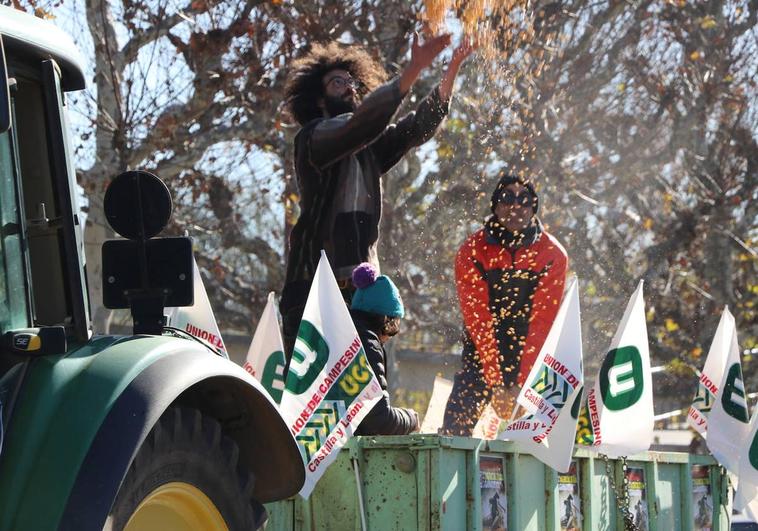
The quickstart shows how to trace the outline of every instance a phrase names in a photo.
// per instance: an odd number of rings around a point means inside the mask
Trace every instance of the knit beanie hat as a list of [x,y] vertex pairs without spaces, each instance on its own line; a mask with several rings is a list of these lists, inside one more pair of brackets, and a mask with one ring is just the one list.
[[494,214],[497,205],[505,188],[511,184],[519,183],[530,191],[534,199],[533,204],[534,215],[537,215],[539,204],[539,199],[532,182],[522,177],[512,174],[502,172],[498,183],[491,197],[491,212]]
[[352,274],[352,282],[357,289],[353,295],[351,305],[353,309],[391,317],[404,317],[404,307],[398,289],[386,275],[378,275],[378,271],[374,265],[364,262],[356,267]]

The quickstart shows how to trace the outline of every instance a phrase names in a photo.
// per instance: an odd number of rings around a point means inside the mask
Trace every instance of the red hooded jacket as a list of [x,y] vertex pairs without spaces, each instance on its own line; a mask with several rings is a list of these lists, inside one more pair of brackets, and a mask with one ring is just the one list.
[[458,252],[455,265],[458,296],[466,331],[476,350],[486,384],[490,387],[502,386],[507,381],[513,381],[513,377],[503,373],[517,370],[517,382],[521,387],[528,375],[557,313],[562,298],[568,262],[566,251],[556,239],[544,230],[531,245],[510,249],[487,235],[485,229],[481,229],[467,239]]

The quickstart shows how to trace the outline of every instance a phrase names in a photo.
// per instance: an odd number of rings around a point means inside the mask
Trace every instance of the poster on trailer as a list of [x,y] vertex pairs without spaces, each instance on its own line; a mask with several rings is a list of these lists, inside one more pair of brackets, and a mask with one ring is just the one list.
[[560,515],[560,531],[581,531],[582,525],[581,499],[579,490],[578,469],[576,461],[572,461],[566,474],[558,474],[558,495]]
[[626,471],[626,477],[628,481],[629,507],[635,528],[641,531],[647,531],[649,527],[648,509],[646,496],[645,479],[645,472],[643,468],[637,468],[629,467]]
[[507,531],[507,498],[503,458],[492,456],[481,456],[479,464],[480,472],[480,483],[482,506],[482,531]]
[[691,473],[692,475],[692,491],[693,531],[711,531],[713,519],[713,504],[709,480],[709,467],[702,465],[693,465]]

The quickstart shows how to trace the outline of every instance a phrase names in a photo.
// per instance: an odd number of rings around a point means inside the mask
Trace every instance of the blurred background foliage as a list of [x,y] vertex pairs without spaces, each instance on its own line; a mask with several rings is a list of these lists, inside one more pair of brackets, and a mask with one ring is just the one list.
[[[436,139],[407,156],[385,179],[385,204],[380,251],[383,271],[397,281],[409,311],[397,342],[418,350],[455,350],[461,328],[453,280],[453,257],[466,235],[477,229],[488,213],[489,196],[501,168],[524,173],[537,182],[544,224],[565,245],[580,283],[586,358],[590,367],[603,354],[638,280],[644,278],[652,361],[672,368],[656,395],[682,407],[696,387],[690,368],[702,366],[722,308],[727,304],[736,317],[748,390],[758,390],[758,308],[758,33],[756,1],[567,1],[250,0],[14,0],[15,6],[51,19],[73,34],[91,65],[89,90],[75,98],[79,179],[88,200],[87,248],[90,271],[99,277],[99,246],[109,235],[100,206],[107,181],[125,169],[142,168],[156,172],[170,186],[176,204],[171,234],[187,233],[195,239],[197,258],[221,329],[252,334],[268,292],[281,290],[288,231],[298,214],[292,163],[293,121],[283,113],[281,96],[288,65],[313,43],[334,39],[363,45],[396,74],[407,61],[411,32],[435,29],[478,34],[481,49],[461,71],[450,115]],[[404,108],[427,93],[438,80],[441,67],[425,72]],[[102,308],[94,286],[96,330],[105,332],[116,317]],[[409,404],[425,398],[408,395],[402,401]]]

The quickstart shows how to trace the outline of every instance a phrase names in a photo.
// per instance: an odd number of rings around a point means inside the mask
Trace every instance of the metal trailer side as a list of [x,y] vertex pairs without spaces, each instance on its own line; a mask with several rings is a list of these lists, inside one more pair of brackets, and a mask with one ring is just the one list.
[[[357,437],[350,440],[324,475],[308,500],[297,497],[267,505],[270,517],[268,531],[362,530],[361,511],[356,476],[360,477],[361,493],[366,529],[373,531],[422,531],[485,531],[486,504],[482,500],[482,461],[502,463],[507,501],[507,529],[526,530],[561,529],[561,491],[559,474],[529,454],[518,452],[515,443],[432,435]],[[628,457],[627,466],[644,476],[645,506],[649,531],[696,530],[692,471],[694,466],[707,475],[699,481],[698,491],[709,494],[712,509],[711,529],[721,531],[729,529],[730,506],[727,475],[711,457],[676,453],[647,452]],[[622,461],[605,460],[579,448],[574,455],[578,473],[577,487],[582,515],[580,529],[588,531],[624,529],[623,522],[608,475],[609,468],[616,482],[622,482]]]

